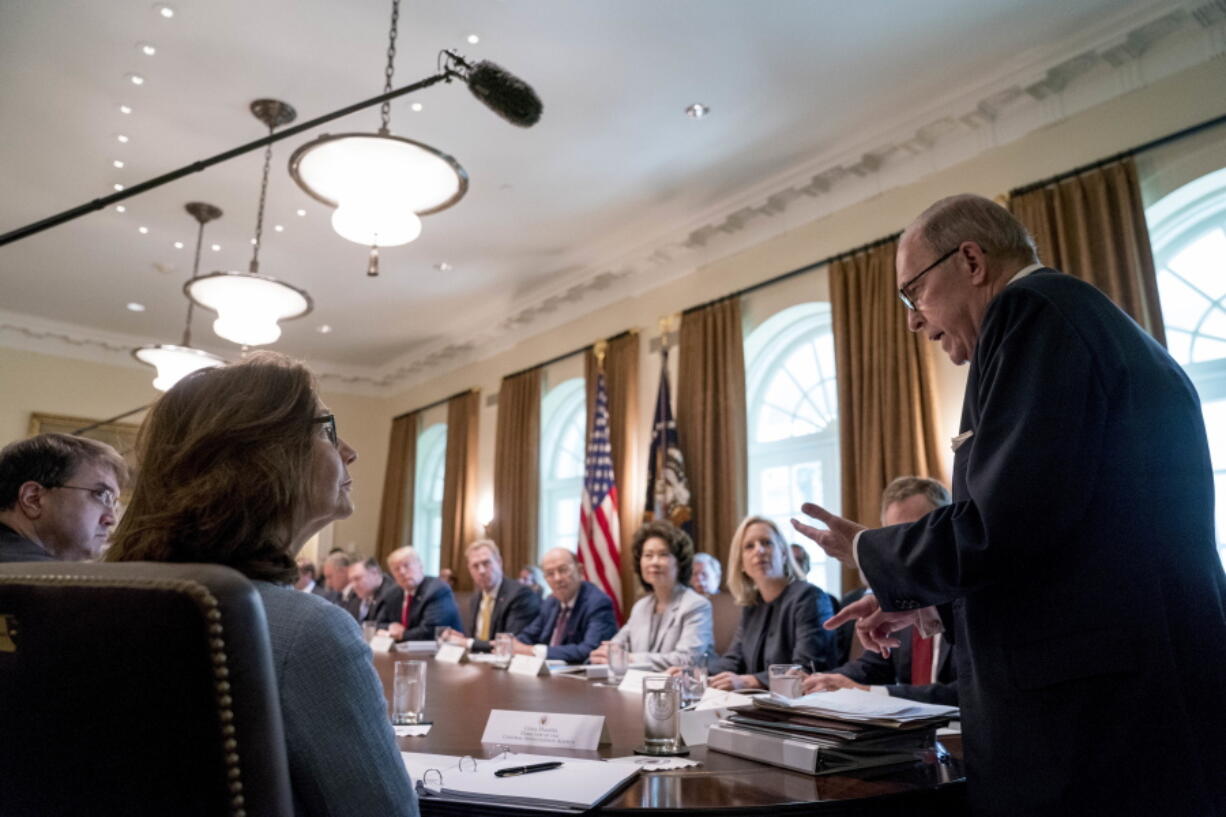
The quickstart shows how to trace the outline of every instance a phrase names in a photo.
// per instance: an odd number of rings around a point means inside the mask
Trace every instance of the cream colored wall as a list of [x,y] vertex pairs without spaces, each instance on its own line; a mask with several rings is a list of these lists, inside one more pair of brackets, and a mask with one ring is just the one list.
[[[26,437],[32,412],[98,419],[107,418],[154,401],[159,393],[151,386],[152,370],[111,365],[0,347],[0,443]],[[350,519],[339,521],[321,534],[320,548],[325,551],[334,544],[365,554],[373,554],[390,427],[389,400],[325,392],[321,396],[336,416],[340,434],[359,451],[359,460],[351,467],[357,511]],[[127,421],[138,422],[143,415],[136,415]]]
[[[479,494],[491,494],[496,408],[486,405],[488,394],[496,393],[502,376],[627,329],[638,329],[642,336],[641,387],[642,451],[645,458],[659,359],[647,351],[659,318],[900,230],[930,203],[943,196],[966,191],[994,196],[1226,113],[1226,71],[1220,58],[1139,90],[942,171],[936,172],[816,221],[804,224],[774,239],[698,268],[693,274],[609,306],[548,333],[524,341],[506,351],[396,395],[390,402],[395,414],[476,385],[482,389]],[[943,437],[956,435],[966,369],[954,367],[938,352],[939,432]],[[812,298],[824,289],[824,272],[802,279],[814,281]],[[946,453],[946,471],[953,457]]]

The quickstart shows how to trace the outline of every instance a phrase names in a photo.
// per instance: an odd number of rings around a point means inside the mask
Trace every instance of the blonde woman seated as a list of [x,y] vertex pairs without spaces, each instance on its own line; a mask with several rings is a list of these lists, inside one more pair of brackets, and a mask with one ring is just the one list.
[[795,563],[788,544],[774,523],[762,517],[750,516],[741,523],[732,538],[726,568],[728,587],[736,602],[743,607],[741,619],[728,651],[710,663],[710,686],[717,689],[769,688],[768,669],[771,664],[799,664],[807,672],[821,672],[838,664],[835,633],[824,629],[821,624],[834,614],[830,596],[806,580]]
[[[649,663],[657,670],[684,663],[689,658],[700,658],[712,649],[713,635],[711,602],[688,586],[693,563],[694,549],[690,536],[666,521],[653,521],[638,529],[633,540],[633,557],[637,576],[648,594],[636,602],[626,623],[610,642],[625,645],[631,663]],[[608,645],[604,643],[589,656],[590,663],[607,663]]]

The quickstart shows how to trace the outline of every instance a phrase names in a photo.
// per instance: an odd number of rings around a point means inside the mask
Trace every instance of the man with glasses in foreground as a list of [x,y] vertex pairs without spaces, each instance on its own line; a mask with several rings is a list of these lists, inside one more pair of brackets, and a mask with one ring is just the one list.
[[45,561],[77,561],[96,558],[104,547],[110,530],[117,521],[118,497],[128,477],[128,467],[113,447],[93,440],[61,434],[48,433],[12,443],[0,450],[0,562]]
[[[932,623],[931,606],[952,603],[952,625],[971,812],[977,815],[1154,814],[1226,814],[1226,577],[1215,549],[1213,473],[1199,399],[1187,376],[1161,346],[1091,284],[1039,265],[1031,235],[1005,209],[980,196],[962,195],[938,201],[906,229],[898,245],[896,275],[909,329],[938,343],[955,364],[970,362],[961,423],[954,438],[953,501],[913,522],[870,530],[809,503],[802,510],[827,525],[825,531],[794,520],[795,527],[845,564],[858,566],[875,592],[828,620],[829,628],[856,617],[862,642],[883,654],[900,646],[896,631]],[[1097,264],[1112,264],[1105,241]]]

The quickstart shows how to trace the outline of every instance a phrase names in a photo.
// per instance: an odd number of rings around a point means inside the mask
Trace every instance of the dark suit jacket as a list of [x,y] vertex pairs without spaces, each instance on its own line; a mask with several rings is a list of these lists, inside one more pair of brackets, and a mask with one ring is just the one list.
[[837,663],[837,641],[834,632],[826,630],[820,625],[834,614],[830,596],[816,586],[800,579],[788,584],[782,594],[771,603],[760,603],[743,608],[740,622],[728,651],[710,662],[709,671],[713,674],[725,671],[756,676],[764,689],[769,686],[768,667],[772,664],[801,664],[806,672],[826,671]]
[[912,627],[896,633],[902,643],[901,647],[892,650],[888,658],[867,649],[859,657],[829,671],[845,676],[858,683],[868,685],[884,685],[890,695],[907,699],[953,706],[958,706],[955,663],[951,657],[951,644],[947,637],[941,637],[938,653],[935,657],[937,668],[937,683],[911,685]]
[[[424,577],[413,595],[409,608],[408,625],[404,634],[399,640],[434,640],[434,627],[445,626],[461,630],[460,616],[453,592],[447,583],[435,577]],[[394,622],[399,624],[404,600],[404,590],[394,582],[384,597],[376,619],[381,626]]]
[[365,617],[360,617],[361,601],[356,592],[351,593],[348,599],[343,599],[339,602],[359,623],[368,622],[378,622],[388,593],[393,589],[398,589],[393,579],[388,574],[383,574],[383,578],[379,587],[374,592]]
[[[591,582],[582,581],[560,645],[549,647],[547,655],[549,659],[563,660],[573,664],[583,663],[591,652],[603,641],[611,639],[617,632],[612,600]],[[536,618],[517,634],[517,640],[527,644],[549,644],[561,606],[555,595],[544,600]]]
[[[531,588],[504,576],[498,588],[490,621],[490,635],[505,632],[515,634],[527,626],[539,613],[541,600]],[[492,649],[489,641],[476,638],[477,623],[482,594],[478,589],[474,594],[464,622],[465,626],[463,632],[473,637],[473,644],[471,648],[472,652],[488,652]]]
[[336,604],[340,603],[340,595],[336,592],[332,590],[318,580],[310,592],[321,597],[330,602]]
[[952,503],[914,523],[864,532],[858,548],[860,566],[887,611],[953,601],[957,668],[971,810],[977,814],[1211,814],[1226,809],[1226,701],[1219,693],[1226,678],[1226,577],[1215,549],[1213,477],[1199,398],[1183,371],[1162,348],[1090,284],[1054,271],[1039,271],[1006,287],[987,307],[971,362],[960,431],[974,433],[955,450]]
[[6,525],[0,523],[0,562],[19,562],[56,561],[45,549],[25,538]]

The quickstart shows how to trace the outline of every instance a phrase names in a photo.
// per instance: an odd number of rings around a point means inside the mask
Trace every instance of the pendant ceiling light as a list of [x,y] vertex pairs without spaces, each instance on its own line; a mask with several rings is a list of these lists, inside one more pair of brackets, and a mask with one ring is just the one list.
[[[193,302],[217,313],[218,317],[213,324],[214,332],[221,337],[246,347],[262,345],[274,342],[282,335],[278,321],[300,317],[309,313],[314,306],[307,291],[259,273],[259,255],[272,148],[270,143],[265,150],[264,162],[252,256],[248,272],[234,271],[220,271],[194,278],[185,284],[184,291]],[[297,117],[291,105],[276,100],[262,99],[251,103],[251,112],[269,128],[270,136],[278,126],[290,123]]]
[[[379,275],[378,247],[403,245],[416,239],[422,230],[419,216],[438,212],[452,206],[464,196],[468,187],[468,175],[455,159],[431,146],[389,133],[390,100],[381,105],[381,126],[376,133],[325,134],[297,149],[290,158],[289,171],[296,183],[313,198],[335,209],[332,218],[333,230],[346,239],[370,247],[367,275]],[[398,21],[399,0],[393,0],[385,76],[384,94],[392,90]]]
[[[141,346],[132,351],[132,355],[141,362],[156,367],[157,374],[153,382],[154,387],[161,391],[167,391],[183,377],[199,369],[212,367],[224,364],[225,360],[208,352],[191,347],[191,327],[194,303],[189,300],[181,345],[163,344]],[[200,202],[190,202],[184,208],[199,222],[192,278],[196,279],[198,275],[204,227],[207,222],[221,217],[223,211],[212,205]]]

